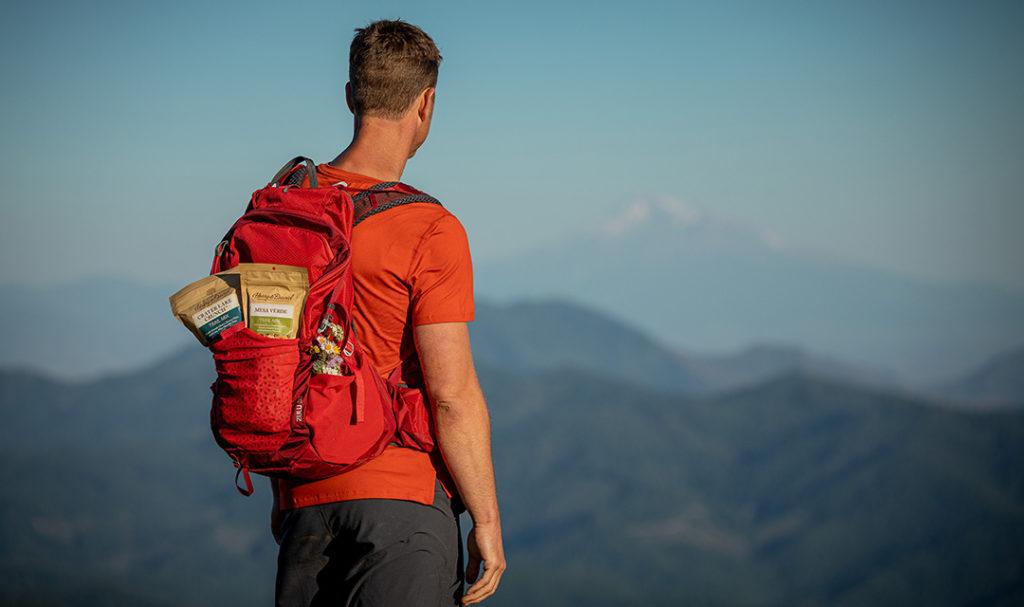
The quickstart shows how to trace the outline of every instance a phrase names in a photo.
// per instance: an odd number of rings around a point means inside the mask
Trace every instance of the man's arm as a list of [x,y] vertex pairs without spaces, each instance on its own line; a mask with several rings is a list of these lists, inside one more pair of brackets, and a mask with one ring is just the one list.
[[[464,606],[477,603],[494,594],[506,565],[503,548],[491,452],[490,420],[485,399],[479,384],[472,358],[468,328],[465,322],[441,322],[414,326],[414,336],[427,391],[432,403],[439,448],[473,522],[467,545],[468,559],[466,576],[471,585],[463,598]],[[484,574],[477,580],[482,565]]]

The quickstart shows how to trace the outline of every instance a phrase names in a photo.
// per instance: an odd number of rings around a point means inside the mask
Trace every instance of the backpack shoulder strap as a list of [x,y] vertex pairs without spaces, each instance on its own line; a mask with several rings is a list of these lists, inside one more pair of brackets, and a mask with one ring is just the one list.
[[398,182],[381,182],[353,196],[354,212],[353,228],[368,217],[378,214],[399,206],[412,203],[427,203],[442,206],[439,200],[425,193]]

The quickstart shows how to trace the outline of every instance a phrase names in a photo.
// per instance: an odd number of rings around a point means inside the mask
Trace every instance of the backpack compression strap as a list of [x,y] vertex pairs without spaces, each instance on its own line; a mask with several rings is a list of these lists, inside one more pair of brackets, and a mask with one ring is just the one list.
[[353,196],[354,212],[353,228],[367,218],[374,215],[405,204],[420,202],[441,205],[440,201],[424,193],[409,193],[391,189],[401,184],[397,182],[381,182]]

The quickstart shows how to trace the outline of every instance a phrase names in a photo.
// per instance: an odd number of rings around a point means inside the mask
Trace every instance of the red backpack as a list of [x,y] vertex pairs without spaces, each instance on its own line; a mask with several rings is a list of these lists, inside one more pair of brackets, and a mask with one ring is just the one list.
[[[229,454],[236,468],[235,485],[244,496],[253,492],[249,471],[274,477],[316,480],[346,471],[379,455],[389,443],[429,452],[433,450],[432,423],[416,359],[403,363],[384,381],[361,348],[353,326],[352,229],[367,217],[409,203],[441,204],[436,199],[399,182],[382,183],[350,196],[344,185],[318,187],[314,161],[299,156],[285,165],[267,186],[255,192],[244,214],[235,222],[217,248],[210,274],[224,271],[246,261],[306,267],[310,286],[296,339],[270,338],[244,328],[211,343],[218,378],[212,386],[211,425],[216,442]],[[244,476],[245,487],[238,486],[239,474]],[[308,175],[309,187],[300,186]]]

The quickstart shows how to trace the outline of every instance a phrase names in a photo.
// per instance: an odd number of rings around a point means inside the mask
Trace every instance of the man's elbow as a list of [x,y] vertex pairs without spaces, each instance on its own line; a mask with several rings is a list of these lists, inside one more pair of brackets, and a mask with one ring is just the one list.
[[458,412],[460,409],[458,400],[450,398],[435,398],[433,400],[435,413],[440,416],[450,416]]
[[430,396],[434,406],[435,415],[439,418],[453,419],[464,416],[479,413],[478,409],[481,409],[482,399],[478,389],[474,389],[470,386],[466,386],[459,389],[438,391]]
[[438,416],[452,417],[465,412],[467,408],[467,399],[462,395],[454,393],[433,395],[432,400],[435,412]]

